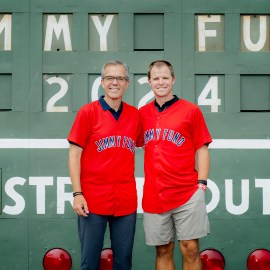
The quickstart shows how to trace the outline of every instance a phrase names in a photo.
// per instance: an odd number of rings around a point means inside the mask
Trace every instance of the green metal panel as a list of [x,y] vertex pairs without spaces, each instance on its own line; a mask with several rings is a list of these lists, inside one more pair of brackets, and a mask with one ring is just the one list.
[[11,104],[12,94],[11,96],[12,90],[12,79],[10,74],[4,75],[5,74],[1,75],[0,76],[0,90],[1,88],[0,97],[0,109],[3,110],[11,110]]
[[12,111],[28,111],[29,103],[28,97],[29,95],[29,41],[29,34],[30,30],[29,25],[29,13],[12,13],[13,31],[12,36],[15,41],[12,45],[13,50],[12,51],[13,56],[12,61],[12,73],[13,77],[12,86]]
[[[69,252],[72,257],[72,264],[75,266],[79,265],[80,256],[79,247],[79,242],[78,237],[74,237],[74,235],[67,236],[67,231],[72,232],[77,230],[77,224],[74,219],[48,219],[41,218],[39,219],[35,219],[31,222],[29,230],[32,232],[32,236],[30,240],[29,247],[29,268],[24,268],[30,270],[43,269],[42,263],[44,254],[49,250],[56,247],[60,247],[64,249]],[[80,268],[72,267],[72,269],[78,269]]]
[[270,76],[257,76],[259,75],[248,76],[242,75],[241,78],[241,111],[270,111]]
[[[210,247],[220,250],[226,259],[226,270],[246,269],[246,258],[256,248],[270,248],[266,235],[269,224],[269,200],[267,194],[270,185],[269,164],[270,105],[269,96],[270,47],[269,0],[254,1],[250,0],[179,0],[160,0],[116,1],[54,0],[28,0],[14,1],[0,0],[0,24],[5,15],[11,16],[11,47],[5,47],[7,29],[0,31],[0,110],[0,156],[1,180],[0,239],[2,243],[0,261],[1,269],[42,269],[42,259],[48,249],[61,246],[71,254],[73,261],[72,270],[79,269],[79,245],[76,226],[76,217],[71,206],[72,198],[67,166],[68,147],[66,138],[78,109],[84,104],[98,98],[103,92],[100,82],[100,71],[105,61],[118,58],[129,65],[131,74],[129,89],[123,99],[139,108],[154,98],[146,78],[147,66],[155,59],[168,59],[174,66],[176,75],[175,94],[198,104],[202,110],[214,140],[211,150],[211,168],[207,198],[211,229],[211,235],[201,240],[201,250]],[[155,269],[155,249],[145,245],[141,208],[139,204],[133,260],[133,270]],[[143,184],[143,149],[138,149],[136,157],[136,174],[139,199],[141,199]],[[175,248],[176,269],[181,269],[182,257]],[[110,241],[107,232],[104,247],[109,247]],[[199,41],[204,43],[205,50],[199,50]],[[198,28],[199,20],[202,27],[200,32]],[[259,41],[261,46],[252,46]]]
[[135,41],[134,46],[134,50],[163,50],[164,48],[164,18],[163,14],[135,14],[134,17],[134,39]]
[[6,248],[1,248],[1,269],[6,270],[17,269],[15,270],[24,269],[29,269],[28,262],[29,258],[28,249],[28,240],[29,234],[27,221],[23,219],[1,219],[0,228],[0,235],[2,246]]

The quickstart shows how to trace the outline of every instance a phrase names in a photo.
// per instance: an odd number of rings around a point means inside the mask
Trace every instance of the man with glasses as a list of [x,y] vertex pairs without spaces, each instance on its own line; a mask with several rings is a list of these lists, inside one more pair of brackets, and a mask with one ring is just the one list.
[[130,270],[132,263],[132,253],[136,220],[137,200],[136,185],[134,175],[134,164],[135,146],[143,145],[139,119],[139,114],[136,108],[122,101],[123,96],[129,85],[129,71],[127,65],[119,61],[110,61],[103,66],[101,74],[101,83],[106,94],[97,101],[91,102],[80,109],[76,117],[68,137],[70,143],[69,156],[69,169],[73,190],[73,207],[78,216],[78,227],[81,246],[81,270],[100,270],[100,259],[107,223],[109,224],[111,243],[113,254],[113,270]]

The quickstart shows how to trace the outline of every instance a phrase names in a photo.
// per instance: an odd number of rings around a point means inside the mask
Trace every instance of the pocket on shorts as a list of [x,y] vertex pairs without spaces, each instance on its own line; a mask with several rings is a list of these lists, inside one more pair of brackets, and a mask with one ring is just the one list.
[[194,195],[196,196],[196,199],[202,202],[205,202],[205,192],[202,188],[198,188],[198,189],[195,193]]

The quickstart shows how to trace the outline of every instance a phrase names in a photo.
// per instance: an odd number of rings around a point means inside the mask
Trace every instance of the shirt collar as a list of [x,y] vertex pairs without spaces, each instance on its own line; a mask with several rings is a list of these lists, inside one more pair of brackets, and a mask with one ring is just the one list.
[[179,99],[176,95],[172,95],[174,96],[173,99],[170,100],[165,102],[162,106],[159,105],[155,99],[155,102],[154,103],[156,108],[157,108],[159,112],[161,112],[173,104],[179,100]]
[[[104,95],[100,97],[99,100],[100,103],[102,108],[104,111],[109,110],[116,112],[115,111],[115,110],[110,107],[104,99],[105,96]],[[123,108],[123,105],[122,100],[119,108],[117,112],[121,112]]]

